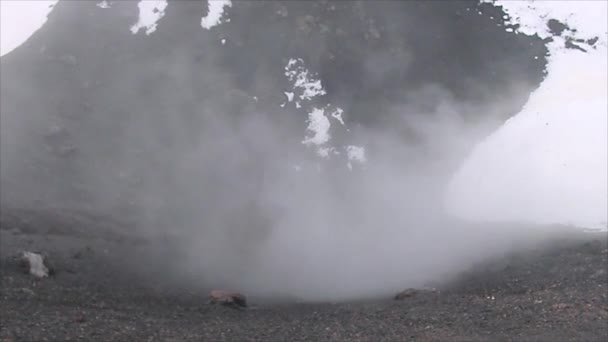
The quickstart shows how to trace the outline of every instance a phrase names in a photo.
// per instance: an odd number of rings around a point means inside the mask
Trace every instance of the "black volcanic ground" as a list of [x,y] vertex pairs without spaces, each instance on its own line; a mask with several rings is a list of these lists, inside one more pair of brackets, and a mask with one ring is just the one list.
[[[174,288],[153,272],[159,264],[142,264],[139,271],[131,265],[134,254],[146,250],[144,242],[129,237],[130,227],[110,218],[83,212],[4,209],[0,218],[0,340],[4,342],[74,340],[87,341],[394,341],[605,341],[608,337],[608,250],[606,234],[574,232],[547,238],[548,244],[480,264],[448,283],[437,286],[435,291],[420,290],[410,297],[397,301],[387,296],[372,301],[339,303],[268,303],[249,298],[250,308],[240,310],[207,304],[207,292],[199,288]],[[14,257],[22,250],[42,251],[51,261],[57,272],[52,278],[38,279],[23,273]],[[543,227],[554,232],[561,231],[556,227]]]

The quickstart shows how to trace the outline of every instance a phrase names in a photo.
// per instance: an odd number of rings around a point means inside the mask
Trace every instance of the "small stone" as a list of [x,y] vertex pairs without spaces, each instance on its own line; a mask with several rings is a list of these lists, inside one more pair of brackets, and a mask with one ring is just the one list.
[[28,288],[24,288],[26,287],[22,288],[21,287],[21,292],[31,295],[35,295],[35,292],[32,290]]
[[418,292],[417,290],[412,288],[407,288],[409,289],[404,290],[397,294],[394,298],[396,300],[405,300],[403,299],[414,297]]
[[552,305],[552,308],[556,310],[561,310],[565,309],[570,308],[570,305],[568,304],[563,303],[560,303]]
[[214,290],[209,293],[210,304],[218,304],[226,306],[237,307],[247,307],[247,303],[246,298],[244,295],[237,292],[226,291],[222,290]]
[[84,314],[80,314],[76,316],[74,320],[77,323],[82,323],[86,322],[86,316],[85,318]]

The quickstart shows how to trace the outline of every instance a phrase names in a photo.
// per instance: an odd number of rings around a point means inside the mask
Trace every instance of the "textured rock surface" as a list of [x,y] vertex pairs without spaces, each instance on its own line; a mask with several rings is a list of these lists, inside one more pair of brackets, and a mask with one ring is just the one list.
[[[322,1],[316,2],[242,1],[224,9],[230,20],[206,31],[199,23],[205,13],[204,2],[171,0],[154,34],[132,34],[129,28],[138,21],[136,1],[110,1],[111,8],[102,9],[92,1],[60,1],[44,27],[20,47],[2,58],[2,91],[1,178],[4,198],[31,204],[36,201],[74,202],[103,198],[107,206],[122,206],[148,194],[140,192],[143,184],[173,187],[171,178],[182,161],[177,158],[197,144],[211,145],[214,116],[241,118],[257,114],[278,125],[283,146],[272,153],[265,146],[251,147],[266,151],[247,167],[257,176],[269,160],[279,160],[284,155],[303,148],[301,143],[306,125],[306,108],[280,108],[290,87],[283,68],[291,58],[301,58],[322,83],[327,94],[313,98],[310,106],[330,103],[344,109],[344,118],[351,128],[376,126],[401,132],[405,139],[415,139],[406,127],[385,124],[408,113],[435,112],[436,100],[446,96],[460,103],[490,104],[509,98],[510,105],[493,114],[501,121],[513,115],[543,78],[545,46],[540,39],[506,32],[502,12],[493,6],[472,1],[439,2],[395,1]],[[487,114],[462,107],[458,114],[473,122]],[[98,194],[101,187],[113,195]]]

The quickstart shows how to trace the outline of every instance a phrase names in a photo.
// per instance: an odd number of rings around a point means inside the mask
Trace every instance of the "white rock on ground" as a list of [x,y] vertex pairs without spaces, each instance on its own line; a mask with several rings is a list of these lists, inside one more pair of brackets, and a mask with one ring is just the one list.
[[50,271],[45,262],[45,258],[41,254],[27,251],[23,251],[21,257],[22,261],[27,268],[30,274],[39,278],[44,278],[49,277]]

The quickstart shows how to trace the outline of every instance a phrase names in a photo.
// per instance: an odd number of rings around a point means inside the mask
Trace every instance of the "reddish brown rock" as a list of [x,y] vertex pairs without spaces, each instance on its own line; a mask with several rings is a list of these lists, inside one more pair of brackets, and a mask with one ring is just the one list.
[[237,292],[226,291],[222,290],[213,290],[209,293],[210,303],[213,304],[218,304],[227,306],[238,307],[247,307],[247,302],[245,296]]

